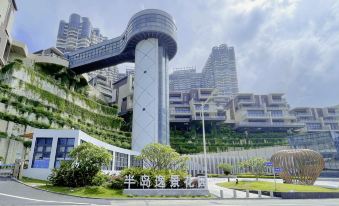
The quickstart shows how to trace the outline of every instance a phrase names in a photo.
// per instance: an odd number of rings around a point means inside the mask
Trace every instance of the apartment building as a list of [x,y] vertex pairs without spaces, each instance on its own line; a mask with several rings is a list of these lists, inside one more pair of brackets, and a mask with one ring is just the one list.
[[201,83],[203,88],[217,88],[219,95],[235,96],[238,92],[238,84],[236,66],[235,52],[233,47],[229,47],[225,44],[221,44],[221,45],[213,47],[211,52],[206,62],[201,74],[203,78]]
[[6,65],[8,60],[11,48],[11,46],[13,42],[11,35],[12,26],[14,19],[14,14],[16,10],[17,12],[17,8],[15,0],[1,0],[0,3],[0,69],[5,65]]
[[290,108],[286,100],[281,93],[275,93],[263,95],[257,95],[250,93],[240,93],[230,100],[226,107],[226,122],[232,125],[235,130],[242,131],[280,131],[297,130],[302,128],[306,125],[297,121],[297,118],[289,113]]
[[201,73],[197,73],[195,67],[186,67],[182,68],[175,68],[173,72],[169,76],[169,87],[170,91],[186,91],[186,92],[192,89],[197,89],[201,87]]
[[[205,121],[225,121],[225,106],[228,101],[228,97],[222,96],[218,96],[211,98],[206,102],[207,99],[211,96],[214,89],[202,88],[197,89],[192,89],[189,91],[184,92],[179,91],[175,92],[174,91],[170,92],[169,100],[170,102],[170,123],[186,123],[197,120],[201,121],[201,114],[203,109]],[[204,103],[204,108],[201,107]]]
[[72,13],[69,18],[69,22],[62,20],[60,21],[59,26],[57,37],[56,47],[60,50],[65,53],[90,46],[101,42],[107,40],[107,37],[103,36],[98,28],[93,28],[91,21],[88,17],[82,17],[78,14]]
[[118,105],[118,113],[119,115],[123,115],[133,110],[133,87],[134,79],[133,75],[129,75],[124,77],[113,84],[113,100],[112,98],[113,103]]
[[113,103],[112,94],[113,94],[113,90],[112,83],[108,78],[109,77],[99,74],[95,76],[94,76],[88,83],[100,92],[100,93],[104,98],[106,102],[110,104]]
[[296,117],[298,122],[304,123],[305,125],[304,131],[307,132],[312,132],[328,130],[332,130],[339,131],[339,108],[337,107],[311,108],[313,107],[298,107],[293,109],[289,112],[292,114]]

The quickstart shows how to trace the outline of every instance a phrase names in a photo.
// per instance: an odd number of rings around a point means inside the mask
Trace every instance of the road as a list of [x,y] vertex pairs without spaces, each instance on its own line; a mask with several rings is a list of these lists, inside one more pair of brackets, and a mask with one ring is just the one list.
[[202,206],[216,206],[214,205],[223,206],[235,206],[239,205],[246,206],[298,206],[339,206],[339,199],[308,200],[293,200],[271,199],[252,199],[248,200],[244,199],[228,199],[218,200],[214,199],[202,200],[197,199],[195,200],[181,200],[179,199],[165,200],[115,200],[93,199],[74,197],[56,194],[38,190],[13,181],[5,179],[0,179],[0,205],[5,206],[39,205],[107,205],[130,206],[163,206],[167,205],[186,206],[191,206],[192,204]]

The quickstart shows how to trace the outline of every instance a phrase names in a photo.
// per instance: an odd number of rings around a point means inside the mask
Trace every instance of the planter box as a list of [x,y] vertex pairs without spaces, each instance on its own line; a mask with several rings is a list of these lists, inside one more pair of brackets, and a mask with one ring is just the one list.
[[206,189],[124,189],[123,192],[123,194],[136,196],[207,196],[209,195],[209,191]]

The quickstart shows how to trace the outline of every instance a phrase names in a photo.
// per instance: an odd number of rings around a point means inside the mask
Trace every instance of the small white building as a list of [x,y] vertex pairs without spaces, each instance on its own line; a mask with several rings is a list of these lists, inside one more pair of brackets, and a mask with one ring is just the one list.
[[23,175],[27,177],[38,179],[46,180],[51,173],[52,169],[59,167],[62,160],[69,160],[69,152],[75,147],[85,142],[89,142],[106,149],[112,154],[112,159],[109,165],[102,168],[104,172],[114,174],[127,167],[134,166],[142,166],[142,162],[134,158],[140,153],[133,151],[117,147],[101,141],[90,136],[80,130],[69,130],[47,129],[34,129],[28,168],[23,171]]

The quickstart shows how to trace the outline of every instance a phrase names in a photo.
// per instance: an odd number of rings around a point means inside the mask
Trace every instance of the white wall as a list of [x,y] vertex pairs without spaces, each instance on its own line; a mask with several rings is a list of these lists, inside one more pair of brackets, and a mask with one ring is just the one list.
[[135,52],[135,76],[134,85],[133,108],[132,140],[132,150],[140,151],[148,144],[158,142],[158,128],[159,96],[158,89],[159,85],[158,58],[158,40],[150,38],[139,42],[136,47]]
[[[137,152],[130,150],[117,147],[101,141],[94,138],[79,130],[69,130],[47,129],[34,129],[32,144],[31,151],[29,155],[29,162],[28,169],[24,169],[23,176],[39,179],[46,180],[51,173],[51,171],[54,167],[55,158],[57,146],[58,138],[75,138],[74,147],[78,146],[81,142],[81,140],[92,143],[97,146],[102,147],[108,150],[113,151],[113,170],[105,172],[118,173],[115,169],[114,161],[116,152],[128,154],[129,158],[129,164],[130,162],[130,155],[139,155],[139,152]],[[53,138],[53,140],[49,164],[49,168],[32,168],[32,163],[34,150],[36,139],[37,137],[49,138]]]

